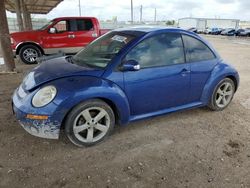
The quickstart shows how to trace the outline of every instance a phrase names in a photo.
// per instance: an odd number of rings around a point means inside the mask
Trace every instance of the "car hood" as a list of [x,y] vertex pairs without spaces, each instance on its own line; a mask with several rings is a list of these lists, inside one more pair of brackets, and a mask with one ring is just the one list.
[[65,77],[76,76],[92,76],[99,77],[103,74],[104,70],[102,69],[97,69],[86,67],[79,66],[68,62],[65,57],[62,57],[58,58],[52,59],[42,63],[33,69],[24,79],[22,84],[22,88],[27,91],[27,90],[31,90],[43,84],[53,80],[58,79]]
[[29,31],[15,32],[10,34],[12,38],[13,36],[14,38],[17,37],[21,37],[25,36],[26,37],[32,35],[38,35],[44,31],[40,30],[33,30]]

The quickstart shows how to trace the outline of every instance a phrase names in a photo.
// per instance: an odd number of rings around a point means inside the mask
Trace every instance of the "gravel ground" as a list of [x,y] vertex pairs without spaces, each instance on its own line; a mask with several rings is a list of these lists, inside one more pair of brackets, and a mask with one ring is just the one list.
[[235,66],[239,71],[241,79],[240,87],[229,107],[222,112],[213,112],[205,108],[183,111],[133,123],[125,127],[117,127],[111,137],[102,143],[90,148],[78,148],[72,145],[64,138],[57,140],[47,140],[31,136],[20,127],[12,114],[11,107],[11,95],[22,79],[24,72],[32,67],[18,63],[19,74],[0,75],[0,187],[101,187],[191,187],[218,187],[222,188],[241,187],[250,187],[250,76],[250,42],[243,39],[229,39],[224,37],[206,36],[219,52],[223,58]]

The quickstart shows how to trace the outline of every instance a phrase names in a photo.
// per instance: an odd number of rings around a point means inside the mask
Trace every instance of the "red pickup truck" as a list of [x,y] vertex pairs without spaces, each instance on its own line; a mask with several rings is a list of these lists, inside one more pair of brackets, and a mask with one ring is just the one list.
[[11,33],[11,43],[14,55],[19,55],[21,59],[24,63],[29,64],[36,63],[37,58],[43,55],[47,55],[57,53],[59,50],[67,54],[72,54],[77,52],[85,46],[95,39],[108,31],[107,29],[100,29],[100,25],[97,18],[91,17],[61,17],[52,20],[47,24],[41,28],[37,30],[21,32]]

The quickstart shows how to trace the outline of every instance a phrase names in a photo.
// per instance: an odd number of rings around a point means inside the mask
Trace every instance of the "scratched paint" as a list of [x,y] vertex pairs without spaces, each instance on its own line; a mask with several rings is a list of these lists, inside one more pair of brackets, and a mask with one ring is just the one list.
[[24,129],[29,133],[32,135],[37,136],[42,138],[57,139],[59,138],[60,127],[60,123],[56,121],[54,122],[52,122],[48,120],[29,120],[25,122],[25,125],[23,122],[19,122]]

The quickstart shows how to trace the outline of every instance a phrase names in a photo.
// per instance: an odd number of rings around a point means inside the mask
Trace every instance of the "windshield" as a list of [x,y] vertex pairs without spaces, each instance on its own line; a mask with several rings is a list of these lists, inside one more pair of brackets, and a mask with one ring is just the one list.
[[50,21],[40,28],[36,30],[43,30],[47,28],[47,27],[53,23],[53,20]]
[[128,43],[135,38],[135,36],[126,34],[121,32],[119,32],[113,31],[115,32],[110,32],[104,35],[88,45],[87,47],[79,52],[74,56],[73,55],[72,61],[73,63],[82,66],[86,66],[100,68],[105,68],[114,56]]

